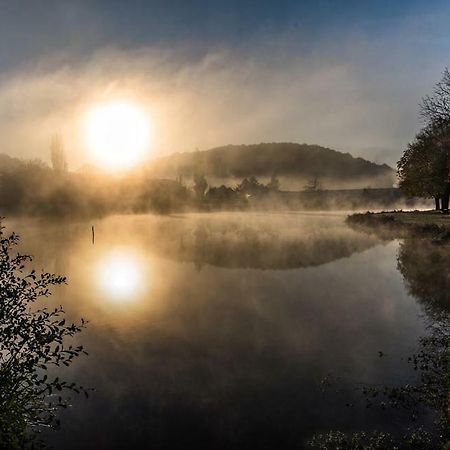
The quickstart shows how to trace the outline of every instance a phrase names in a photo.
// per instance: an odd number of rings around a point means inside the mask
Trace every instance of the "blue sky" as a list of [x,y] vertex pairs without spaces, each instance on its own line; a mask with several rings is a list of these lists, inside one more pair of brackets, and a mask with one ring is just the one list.
[[194,50],[212,45],[220,44],[238,47],[245,40],[258,35],[276,34],[291,29],[296,30],[306,40],[325,40],[336,33],[359,29],[368,34],[379,34],[409,16],[418,16],[443,7],[445,2],[370,0],[317,0],[313,1],[285,0],[171,0],[100,0],[96,1],[36,0],[20,0],[10,1],[0,0],[0,59],[2,66],[21,63],[25,60],[53,52],[63,52],[73,57],[88,54],[101,47],[115,45],[126,48],[155,44],[175,45],[180,42],[191,41]]
[[[46,134],[35,134],[32,147],[26,134],[42,120],[42,127],[57,124],[56,117],[74,105],[74,98],[61,87],[72,83],[79,98],[88,98],[87,87],[95,86],[97,94],[102,86],[130,85],[129,79],[140,85],[136,88],[151,103],[157,84],[159,96],[164,92],[168,103],[174,105],[170,111],[159,97],[157,116],[162,124],[154,154],[190,150],[231,143],[289,140],[322,144],[369,158],[393,164],[420,125],[417,116],[417,106],[422,96],[429,92],[450,60],[450,5],[444,1],[368,0],[260,1],[148,0],[106,1],[0,0],[0,132],[5,136],[2,151],[23,156],[46,157]],[[83,155],[74,142],[71,149],[74,165],[84,162]],[[195,105],[197,117],[195,121],[187,111]],[[172,116],[171,130],[165,123]],[[67,129],[67,139],[76,132]],[[59,86],[51,92],[51,82]],[[18,83],[25,87],[21,94]]]

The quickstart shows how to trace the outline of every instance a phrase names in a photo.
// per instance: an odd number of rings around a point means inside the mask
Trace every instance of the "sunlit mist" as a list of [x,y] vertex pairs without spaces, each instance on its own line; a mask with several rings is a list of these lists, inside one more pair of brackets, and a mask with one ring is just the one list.
[[149,119],[143,110],[135,104],[120,101],[116,101],[98,105],[89,110],[85,118],[84,127],[84,136],[87,148],[94,160],[104,168],[113,170],[130,167],[141,161],[149,147],[150,141],[150,123]]
[[125,247],[119,247],[113,249],[104,256],[97,265],[97,269],[95,275],[98,287],[107,298],[118,302],[133,300],[144,283],[143,269],[138,257],[133,251]]

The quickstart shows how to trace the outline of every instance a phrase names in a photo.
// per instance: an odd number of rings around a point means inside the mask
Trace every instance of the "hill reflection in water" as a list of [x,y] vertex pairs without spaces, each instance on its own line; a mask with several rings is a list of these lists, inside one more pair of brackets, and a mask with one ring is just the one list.
[[194,262],[199,268],[207,264],[220,267],[264,269],[290,269],[320,265],[360,252],[372,247],[380,242],[377,238],[354,232],[342,224],[342,217],[329,214],[222,214],[195,214],[183,216],[148,218],[141,217],[134,219],[133,228],[124,228],[120,218],[110,218],[111,224],[102,225],[98,233],[102,242],[118,241],[129,242],[139,248],[140,252],[151,253],[178,261]]
[[377,244],[377,239],[361,237],[344,227],[331,230],[327,227],[323,227],[312,224],[307,227],[298,226],[298,228],[289,227],[289,223],[285,223],[278,227],[270,222],[259,224],[240,224],[233,222],[223,224],[219,227],[212,221],[200,222],[180,239],[179,249],[172,249],[167,252],[172,257],[182,261],[193,261],[199,267],[208,264],[220,267],[282,270],[321,265],[365,250]]

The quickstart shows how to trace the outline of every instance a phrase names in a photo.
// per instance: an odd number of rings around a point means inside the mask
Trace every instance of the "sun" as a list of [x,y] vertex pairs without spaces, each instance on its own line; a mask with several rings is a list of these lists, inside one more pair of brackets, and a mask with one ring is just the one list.
[[94,106],[87,112],[84,123],[84,134],[86,146],[92,157],[103,168],[115,170],[130,168],[143,159],[150,143],[150,119],[144,110],[135,104],[123,101],[112,101]]

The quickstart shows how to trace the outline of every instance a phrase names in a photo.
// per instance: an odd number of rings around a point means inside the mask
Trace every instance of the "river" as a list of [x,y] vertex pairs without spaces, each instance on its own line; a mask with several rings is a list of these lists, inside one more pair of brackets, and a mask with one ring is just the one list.
[[[357,383],[400,383],[415,378],[404,357],[413,352],[424,329],[424,302],[411,294],[410,283],[398,269],[403,241],[387,240],[347,227],[342,213],[219,213],[164,216],[116,216],[90,222],[53,222],[37,219],[8,220],[7,226],[21,235],[21,251],[34,255],[34,267],[68,276],[68,284],[56,290],[49,304],[62,304],[71,319],[85,318],[90,322],[79,338],[89,353],[64,372],[65,377],[94,388],[89,399],[75,397],[71,408],[61,414],[62,428],[47,438],[56,449],[276,449],[303,448],[314,433],[336,428],[347,430],[392,426],[392,419],[380,413],[346,403],[358,403]],[[333,379],[332,386],[324,390],[323,379]],[[93,243],[91,227],[96,231]]]

